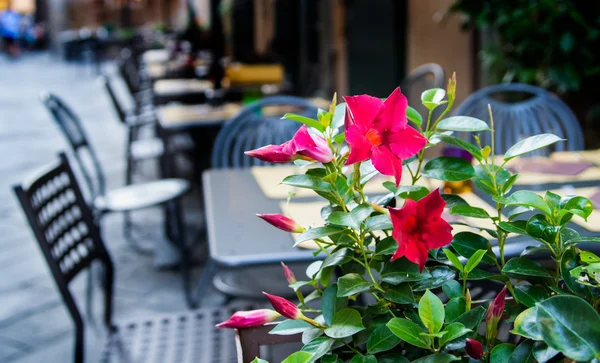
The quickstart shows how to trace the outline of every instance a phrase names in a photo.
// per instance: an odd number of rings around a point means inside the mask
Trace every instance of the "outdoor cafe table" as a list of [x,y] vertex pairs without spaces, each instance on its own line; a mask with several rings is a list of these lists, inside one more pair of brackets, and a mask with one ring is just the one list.
[[[232,269],[255,265],[289,262],[309,261],[314,260],[313,250],[294,247],[293,237],[288,233],[272,227],[262,220],[256,217],[256,213],[283,213],[281,206],[285,201],[285,197],[281,199],[270,198],[264,194],[255,177],[261,169],[211,169],[203,172],[203,186],[208,237],[209,261],[198,287],[199,299],[208,287],[218,268]],[[588,180],[578,180],[568,183],[546,183],[515,185],[514,190],[526,189],[531,190],[559,189],[567,185],[574,188],[576,193],[580,190],[587,190],[591,187],[600,187],[600,176],[596,179],[592,175]],[[507,256],[517,256],[527,247],[538,243],[526,237],[515,235],[508,239],[504,249]],[[572,228],[584,235],[600,235],[600,224],[596,223],[589,230],[580,225],[573,224]],[[315,202],[316,196],[304,198],[294,197],[292,202]],[[492,206],[493,201],[475,189],[479,198]],[[495,240],[491,240],[494,249],[497,254],[498,250]],[[589,218],[599,218],[600,209],[593,212],[599,214]],[[598,246],[589,244],[586,248],[597,249]]]

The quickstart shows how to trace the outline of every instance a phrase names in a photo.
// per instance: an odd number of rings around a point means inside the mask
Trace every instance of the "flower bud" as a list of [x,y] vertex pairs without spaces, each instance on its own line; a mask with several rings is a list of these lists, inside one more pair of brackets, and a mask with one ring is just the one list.
[[284,231],[294,233],[302,233],[306,229],[299,225],[293,220],[290,218],[280,214],[257,214],[258,217],[264,220],[275,227]]
[[237,329],[244,328],[248,328],[260,326],[272,321],[281,315],[273,310],[267,309],[257,309],[259,310],[243,311],[239,311],[235,313],[227,320],[221,323],[216,325],[217,328],[232,328]]
[[454,72],[452,76],[449,80],[447,90],[448,99],[450,100],[454,100],[455,99],[456,91],[456,73]]
[[470,291],[467,287],[465,295],[466,307],[466,311],[470,311],[471,310],[472,298],[470,292]]
[[273,295],[263,292],[263,293],[269,300],[274,309],[280,314],[285,317],[289,319],[296,320],[301,319],[304,317],[302,313],[295,304],[281,297]]
[[475,339],[467,338],[466,340],[466,344],[465,349],[468,355],[472,358],[477,360],[482,358],[483,354],[483,347],[481,343]]
[[498,323],[502,317],[505,305],[506,289],[506,285],[488,307],[486,314],[486,338],[489,343],[493,341],[496,337]]
[[293,272],[289,267],[282,262],[281,263],[282,267],[284,271],[284,274],[286,279],[290,285],[296,283],[297,281],[295,276]]
[[295,159],[294,156],[284,152],[284,145],[269,145],[256,149],[245,152],[246,155],[256,158],[260,160],[272,163],[283,164],[292,162]]

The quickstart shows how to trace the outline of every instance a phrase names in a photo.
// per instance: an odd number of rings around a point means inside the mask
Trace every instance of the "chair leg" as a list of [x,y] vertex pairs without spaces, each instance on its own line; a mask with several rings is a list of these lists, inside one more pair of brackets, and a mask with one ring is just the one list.
[[217,268],[216,263],[209,257],[201,278],[196,287],[196,294],[195,292],[196,303],[198,307],[201,306],[202,301],[206,294],[207,290],[211,288],[213,282],[213,278],[215,275]]
[[192,289],[191,288],[191,262],[190,250],[188,247],[186,242],[185,223],[181,206],[181,200],[173,201],[173,215],[176,226],[177,237],[174,241],[180,250],[180,265],[183,282],[183,287],[186,300],[187,303],[190,308],[194,308],[197,306],[197,302],[194,298]]

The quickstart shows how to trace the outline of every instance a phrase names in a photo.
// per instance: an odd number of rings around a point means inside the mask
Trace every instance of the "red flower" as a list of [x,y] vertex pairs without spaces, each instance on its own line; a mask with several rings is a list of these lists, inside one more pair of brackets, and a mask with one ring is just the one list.
[[310,134],[305,124],[301,126],[292,139],[280,145],[269,145],[256,149],[244,152],[245,154],[267,162],[276,163],[288,163],[298,159],[302,159],[310,161],[316,161],[324,163],[330,162],[333,158],[333,154],[326,141],[321,136]]
[[451,243],[452,237],[452,226],[441,217],[445,204],[444,200],[442,199],[438,189],[436,189],[426,196],[417,202],[407,199],[402,208],[389,208],[391,220],[393,225],[393,236],[398,245],[398,249],[392,257],[392,261],[403,256],[419,266],[420,271],[423,271],[428,255],[428,250],[442,247]]
[[483,347],[481,343],[475,339],[467,338],[466,340],[466,344],[465,349],[467,353],[471,358],[476,359],[481,359],[483,355]]
[[272,321],[281,315],[273,310],[267,309],[257,309],[259,310],[243,311],[239,311],[235,313],[226,321],[216,325],[217,328],[233,328],[237,329],[242,328],[247,328],[261,326],[267,323]]
[[408,104],[406,98],[397,87],[385,101],[378,98],[367,95],[352,96],[344,97],[348,111],[345,122],[346,130],[346,140],[350,148],[350,153],[345,165],[348,165],[371,159],[375,168],[382,174],[395,177],[396,187],[400,183],[402,172],[402,161],[414,156],[426,145],[427,141],[420,133],[408,125],[406,111]]
[[304,318],[304,316],[297,306],[291,302],[284,298],[274,295],[269,294],[265,292],[263,293],[269,300],[274,309],[280,314],[285,317],[289,319],[296,320]]
[[273,226],[284,231],[294,233],[302,233],[306,229],[299,225],[292,219],[283,215],[279,214],[257,214],[258,217],[264,220]]

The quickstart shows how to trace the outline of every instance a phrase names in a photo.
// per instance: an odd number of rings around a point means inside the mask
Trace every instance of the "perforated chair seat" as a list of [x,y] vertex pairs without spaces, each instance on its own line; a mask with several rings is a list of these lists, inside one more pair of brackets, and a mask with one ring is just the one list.
[[94,200],[94,206],[99,210],[106,212],[121,212],[130,211],[157,206],[166,203],[182,196],[190,190],[190,183],[184,179],[164,179],[151,182],[131,185],[124,187],[111,190],[100,196]]
[[222,309],[203,309],[182,313],[166,315],[158,315],[149,319],[118,322],[113,331],[107,339],[100,361],[102,363],[127,363],[131,362],[140,363],[163,363],[167,362],[188,363],[237,363],[234,333],[232,329],[216,329],[215,325],[229,318],[235,311],[256,309],[256,306],[246,304]]

